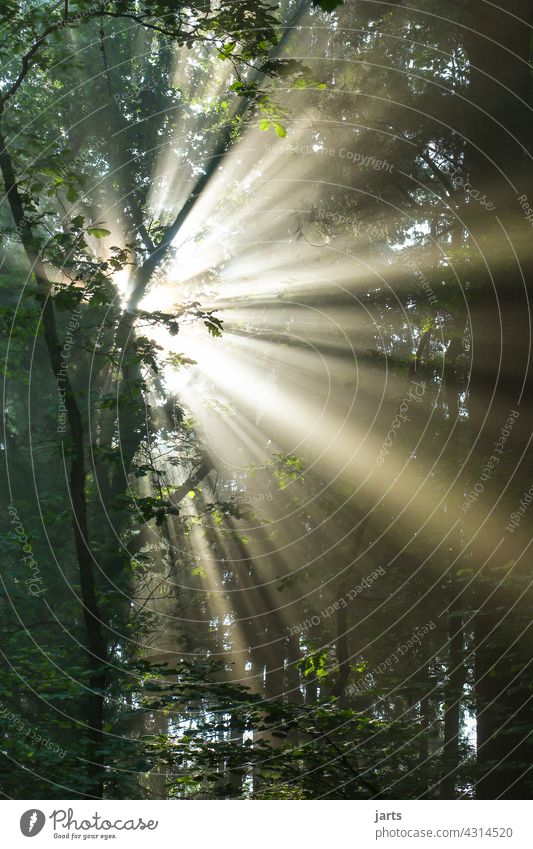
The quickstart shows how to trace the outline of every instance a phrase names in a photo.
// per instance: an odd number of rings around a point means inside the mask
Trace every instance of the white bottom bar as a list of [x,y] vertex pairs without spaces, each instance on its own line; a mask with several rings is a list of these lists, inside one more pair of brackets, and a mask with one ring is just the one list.
[[391,802],[361,801],[112,801],[30,801],[2,801],[2,844],[9,848],[32,845],[36,847],[84,845],[135,847],[203,849],[295,849],[333,849],[337,844],[344,849],[366,849],[370,847],[408,847],[412,849],[491,846],[503,849],[531,849],[533,843],[527,812],[530,803],[521,801],[413,801]]

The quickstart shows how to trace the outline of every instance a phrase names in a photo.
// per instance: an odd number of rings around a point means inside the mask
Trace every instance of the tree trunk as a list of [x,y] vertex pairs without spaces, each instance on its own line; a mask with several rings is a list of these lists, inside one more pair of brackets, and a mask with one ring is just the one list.
[[52,370],[58,384],[58,390],[64,387],[66,412],[72,446],[69,486],[72,505],[72,523],[79,573],[84,617],[87,635],[87,650],[91,674],[87,699],[87,727],[89,746],[89,756],[90,794],[100,798],[103,793],[104,766],[99,749],[102,743],[105,690],[107,679],[107,643],[101,614],[99,610],[88,531],[85,489],[85,443],[83,421],[68,374],[63,374],[61,348],[57,331],[50,284],[38,250],[30,222],[26,217],[22,200],[19,192],[12,160],[4,139],[0,133],[0,164],[6,196],[28,260],[40,291],[38,299],[42,307],[45,342]]
[[[470,400],[473,431],[477,440],[470,463],[472,481],[476,483],[486,461],[491,454],[511,410],[520,413],[506,452],[499,463],[500,481],[506,481],[520,468],[518,459],[529,438],[532,389],[528,316],[532,294],[531,230],[520,205],[519,195],[533,198],[532,168],[521,144],[531,153],[530,106],[530,22],[533,17],[532,0],[510,0],[503,8],[476,0],[468,5],[467,26],[463,36],[470,64],[469,106],[461,121],[465,132],[465,173],[473,187],[497,206],[494,214],[473,203],[465,204],[463,212],[477,256],[470,274],[469,306],[472,325],[473,348]],[[481,506],[483,527],[475,519],[465,523],[477,576],[476,580],[475,653],[475,690],[477,705],[478,798],[526,798],[529,794],[525,763],[531,760],[530,746],[526,744],[524,723],[531,725],[531,701],[523,671],[533,658],[523,639],[514,644],[522,629],[516,613],[508,615],[518,595],[511,575],[522,572],[521,549],[502,538],[505,529],[489,515],[499,493],[496,487],[498,475],[494,475],[485,485]],[[516,559],[514,570],[506,570],[506,564]]]

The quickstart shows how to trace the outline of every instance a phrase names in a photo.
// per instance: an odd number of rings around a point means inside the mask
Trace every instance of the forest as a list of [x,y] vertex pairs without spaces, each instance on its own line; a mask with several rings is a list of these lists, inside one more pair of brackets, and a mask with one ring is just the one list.
[[0,793],[3,799],[481,800],[529,799],[533,791],[533,714],[530,563],[533,513],[531,310],[533,291],[533,0],[4,0],[0,0],[0,340],[3,400],[0,445]]

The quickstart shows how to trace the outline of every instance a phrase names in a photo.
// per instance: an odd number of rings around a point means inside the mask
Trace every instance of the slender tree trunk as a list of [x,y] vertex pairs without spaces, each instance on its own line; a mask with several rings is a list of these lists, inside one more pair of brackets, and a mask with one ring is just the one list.
[[58,384],[58,389],[64,387],[66,412],[72,446],[69,486],[73,510],[72,522],[79,573],[84,617],[87,634],[87,648],[91,670],[87,703],[87,725],[90,748],[89,767],[91,778],[91,794],[101,798],[103,792],[104,769],[99,748],[102,743],[104,701],[107,678],[107,642],[102,618],[99,610],[88,531],[85,489],[85,443],[83,421],[68,374],[62,375],[61,347],[57,331],[50,284],[37,247],[31,225],[25,215],[23,203],[19,192],[12,160],[7,148],[5,140],[0,133],[0,165],[6,196],[27,257],[40,290],[38,297],[42,310],[45,342],[52,370]]
[[[350,672],[350,657],[348,641],[347,606],[340,604],[336,615],[336,628],[337,632],[336,643],[336,655],[338,667],[336,678],[331,689],[332,695],[338,698],[342,697],[348,683]],[[367,520],[362,518],[362,513],[359,517],[358,526],[353,536],[353,559],[357,558],[361,551],[365,533]],[[349,580],[350,574],[349,570],[345,570],[337,582],[337,600],[345,600],[349,588]]]
[[[446,510],[450,527],[448,550],[450,565],[449,583],[447,590],[449,598],[448,615],[448,660],[444,702],[444,739],[442,755],[442,775],[440,794],[443,799],[456,798],[456,778],[460,763],[460,751],[462,704],[466,676],[464,650],[464,596],[465,584],[461,577],[461,571],[465,564],[462,555],[462,539],[460,517],[460,506],[463,500],[462,491],[461,432],[460,389],[455,362],[462,352],[466,320],[464,309],[460,307],[455,314],[452,338],[446,354],[444,379],[450,427],[448,446],[447,465],[451,472],[452,483],[449,490]],[[455,225],[454,246],[461,248],[463,225]]]
[[[521,413],[500,464],[502,480],[518,470],[518,458],[530,434],[532,383],[529,326],[526,320],[532,297],[531,229],[524,216],[518,196],[525,195],[531,204],[533,193],[532,166],[521,145],[532,152],[531,133],[530,27],[533,16],[532,0],[510,0],[504,5],[472,1],[468,6],[464,43],[470,63],[469,98],[472,104],[462,122],[466,128],[465,171],[473,188],[496,205],[496,213],[487,213],[474,203],[465,204],[464,214],[478,257],[470,275],[469,303],[473,338],[473,361],[470,388],[470,404],[473,431],[477,440],[470,463],[474,483],[491,453],[512,410]],[[526,743],[525,724],[531,725],[531,699],[523,671],[532,661],[528,640],[519,638],[521,628],[517,610],[510,617],[509,610],[518,598],[515,584],[505,576],[506,563],[517,561],[512,574],[525,573],[521,549],[503,537],[504,528],[492,519],[481,528],[465,522],[476,569],[475,664],[475,690],[477,709],[478,798],[523,798],[529,795],[526,764],[531,761],[531,747]],[[496,477],[485,483],[482,510],[485,516],[497,496]]]

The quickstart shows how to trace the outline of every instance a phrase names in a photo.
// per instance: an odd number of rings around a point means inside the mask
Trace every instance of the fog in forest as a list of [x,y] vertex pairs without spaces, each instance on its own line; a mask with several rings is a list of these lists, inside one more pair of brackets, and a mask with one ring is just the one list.
[[6,799],[528,799],[531,793],[531,604],[529,552],[533,511],[530,338],[533,200],[530,0],[458,2],[256,1],[1,3],[0,172],[2,178],[0,300],[3,395],[0,624],[0,791]]

